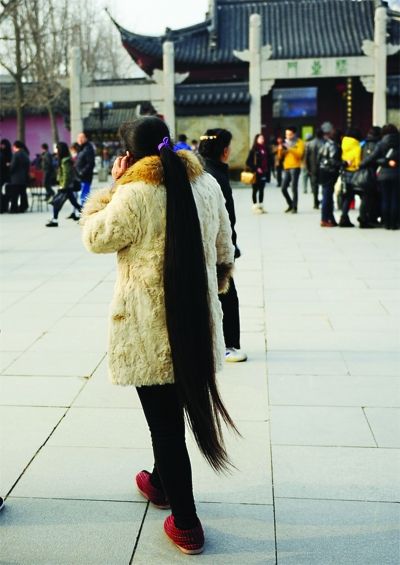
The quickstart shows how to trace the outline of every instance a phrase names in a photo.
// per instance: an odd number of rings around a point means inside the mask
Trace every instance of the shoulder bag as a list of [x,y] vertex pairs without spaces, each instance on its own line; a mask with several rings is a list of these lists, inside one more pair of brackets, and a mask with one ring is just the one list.
[[[246,167],[246,170],[242,171],[240,177],[241,182],[248,185],[252,185],[256,183],[257,179],[257,177],[256,172],[249,171]],[[254,149],[254,165],[256,168],[257,158],[256,149],[255,151]]]

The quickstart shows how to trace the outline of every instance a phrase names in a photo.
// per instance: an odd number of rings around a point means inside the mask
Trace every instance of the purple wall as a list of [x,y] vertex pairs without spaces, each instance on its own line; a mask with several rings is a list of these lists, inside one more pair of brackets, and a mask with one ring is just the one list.
[[[26,144],[30,152],[31,159],[37,153],[41,152],[40,145],[45,142],[51,147],[52,143],[50,121],[47,115],[42,116],[27,116],[25,120]],[[0,138],[8,138],[13,143],[16,139],[17,126],[15,117],[11,117],[0,120]],[[64,141],[70,144],[70,133],[65,127],[63,118],[57,115],[57,122],[60,141]]]

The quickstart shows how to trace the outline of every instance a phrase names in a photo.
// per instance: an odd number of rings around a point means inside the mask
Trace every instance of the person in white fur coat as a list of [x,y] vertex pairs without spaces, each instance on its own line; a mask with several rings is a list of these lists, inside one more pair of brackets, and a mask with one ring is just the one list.
[[237,431],[219,396],[215,376],[216,371],[222,367],[225,352],[222,328],[222,314],[217,292],[226,291],[233,264],[234,252],[231,237],[231,228],[222,193],[216,180],[205,172],[196,156],[188,151],[174,152],[167,125],[156,117],[147,117],[121,126],[120,137],[126,151],[125,156],[117,159],[113,169],[114,188],[96,191],[85,204],[81,220],[85,248],[96,253],[118,253],[118,273],[110,312],[109,355],[109,370],[112,383],[120,385],[131,385],[136,387],[151,432],[155,462],[153,472],[141,471],[136,477],[136,484],[142,495],[158,507],[171,508],[172,514],[164,522],[165,534],[185,553],[201,553],[204,545],[204,534],[194,504],[190,462],[185,441],[185,414],[201,452],[216,471],[230,466],[221,431],[221,420]]

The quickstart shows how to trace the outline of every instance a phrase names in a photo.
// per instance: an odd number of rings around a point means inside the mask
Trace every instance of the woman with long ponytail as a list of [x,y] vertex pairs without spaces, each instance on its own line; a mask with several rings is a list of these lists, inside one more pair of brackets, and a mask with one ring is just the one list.
[[237,431],[219,395],[215,374],[222,367],[224,356],[224,343],[222,331],[222,315],[217,293],[226,291],[233,264],[234,250],[231,239],[231,229],[222,193],[216,181],[204,172],[197,158],[189,151],[174,152],[167,125],[159,118],[149,117],[121,125],[119,133],[125,153],[114,163],[113,176],[116,181],[114,188],[96,191],[85,204],[82,216],[84,245],[91,251],[99,253],[118,252],[118,275],[110,313],[109,370],[113,384],[135,386],[151,433],[155,463],[152,472],[142,471],[136,475],[136,486],[144,497],[159,508],[171,508],[172,513],[164,522],[165,533],[183,553],[200,553],[204,546],[204,534],[194,504],[190,461],[185,442],[185,416],[203,456],[216,471],[227,469],[230,465],[222,434],[222,422]]

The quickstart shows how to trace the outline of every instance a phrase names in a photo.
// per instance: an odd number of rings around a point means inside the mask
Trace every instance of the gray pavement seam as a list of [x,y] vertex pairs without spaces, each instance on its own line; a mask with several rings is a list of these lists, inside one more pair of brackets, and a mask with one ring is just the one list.
[[[270,459],[271,479],[271,483],[273,514],[274,536],[275,564],[278,565],[278,552],[277,529],[274,480],[273,457],[272,444],[271,425],[268,426]],[[266,323],[267,318],[264,314],[263,319],[264,346],[266,382],[267,394],[268,412],[269,416],[267,421],[271,422],[270,413],[270,393],[269,386],[268,363],[268,344],[267,335],[268,329]],[[267,312],[266,290],[265,279],[264,256],[264,249],[260,248],[261,266],[262,294],[262,308],[264,312]],[[262,236],[262,231],[261,222],[258,222],[259,232],[259,241],[263,241]]]
[[130,565],[133,563],[134,557],[135,554],[138,546],[141,534],[147,514],[150,503],[148,502],[147,502],[144,514],[139,528],[135,543],[129,564]]
[[364,416],[370,430],[372,436],[377,448],[379,448],[379,446],[376,438],[371,425],[368,419],[367,415],[365,411],[365,406],[362,407],[362,412]]

